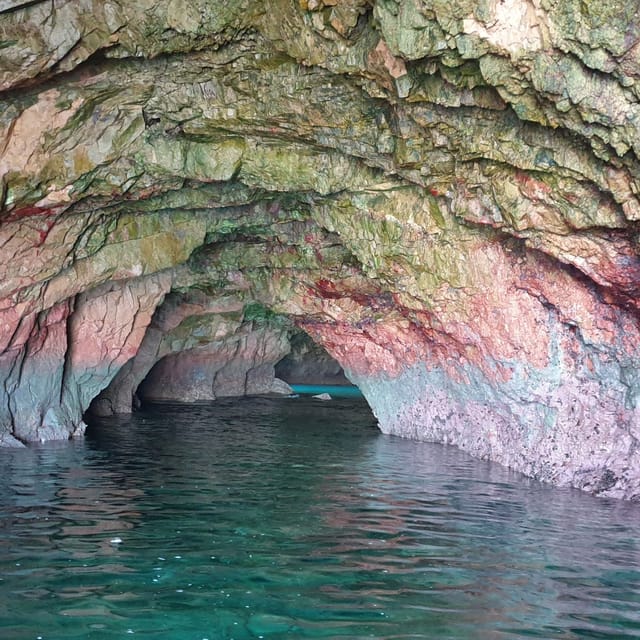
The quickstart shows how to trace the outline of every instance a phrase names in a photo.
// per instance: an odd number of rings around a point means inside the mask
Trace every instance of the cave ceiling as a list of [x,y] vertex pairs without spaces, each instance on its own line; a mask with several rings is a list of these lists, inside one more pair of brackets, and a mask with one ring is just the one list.
[[[332,354],[364,391],[385,432],[451,443],[542,479],[619,497],[640,497],[639,409],[638,244],[640,154],[640,17],[634,3],[573,0],[253,0],[35,1],[0,0],[0,380],[0,441],[6,444],[65,437],[83,431],[82,413],[116,380],[113,411],[128,410],[136,387],[159,358],[191,352],[222,367],[244,349],[256,369],[287,353],[285,334],[302,329]],[[227,375],[214,384],[227,390],[233,376]]]

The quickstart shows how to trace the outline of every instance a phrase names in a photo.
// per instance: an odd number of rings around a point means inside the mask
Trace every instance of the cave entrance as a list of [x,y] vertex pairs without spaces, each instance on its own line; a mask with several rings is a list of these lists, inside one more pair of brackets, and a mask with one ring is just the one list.
[[100,416],[128,413],[144,403],[169,402],[204,402],[218,399],[248,396],[301,394],[335,398],[362,397],[360,390],[349,381],[340,365],[324,348],[285,317],[247,307],[240,318],[225,318],[222,314],[204,315],[188,319],[169,332],[161,326],[161,315],[149,330],[137,355],[118,372],[109,385],[92,403],[89,413]]
[[320,345],[313,341],[309,335],[301,331],[291,333],[289,339],[291,351],[275,365],[275,376],[289,385],[297,393],[314,395],[324,393],[337,397],[363,397],[360,389],[347,378],[341,365]]
[[176,401],[181,402],[206,401],[221,398],[267,395],[316,395],[327,394],[332,397],[362,397],[361,391],[347,378],[341,365],[320,345],[307,334],[295,328],[289,328],[285,331],[257,326],[248,333],[233,336],[233,340],[226,343],[213,343],[206,348],[190,349],[171,354],[157,361],[134,391],[136,402]]

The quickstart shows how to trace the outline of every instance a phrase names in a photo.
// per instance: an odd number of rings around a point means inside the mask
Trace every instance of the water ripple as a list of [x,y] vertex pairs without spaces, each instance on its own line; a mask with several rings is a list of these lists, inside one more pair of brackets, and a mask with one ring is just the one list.
[[640,637],[640,506],[593,498],[575,491],[553,489],[486,462],[477,461],[450,447],[404,441],[379,434],[362,400],[340,400],[322,404],[302,398],[294,400],[253,400],[186,407],[178,405],[157,406],[127,419],[100,420],[83,441],[0,452],[0,633],[2,640],[113,639],[132,635],[171,640],[280,638],[490,640],[525,638],[616,639]]

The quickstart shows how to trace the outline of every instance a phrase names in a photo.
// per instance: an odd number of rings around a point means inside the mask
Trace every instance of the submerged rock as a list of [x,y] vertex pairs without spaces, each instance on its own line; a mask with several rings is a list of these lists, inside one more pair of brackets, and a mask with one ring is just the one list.
[[575,0],[560,3],[355,0],[340,2],[157,0],[135,9],[102,3],[17,2],[1,9],[0,88],[0,444],[9,445],[82,434],[87,407],[102,414],[130,411],[139,396],[194,399],[279,390],[273,367],[288,352],[293,326],[314,338],[364,392],[386,433],[450,443],[548,482],[576,486],[600,495],[640,499],[640,362],[638,225],[640,182],[640,23],[635,9]]

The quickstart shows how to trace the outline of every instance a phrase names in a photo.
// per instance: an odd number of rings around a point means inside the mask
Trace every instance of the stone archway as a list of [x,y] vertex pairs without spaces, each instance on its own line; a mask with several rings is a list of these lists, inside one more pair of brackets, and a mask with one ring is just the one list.
[[99,393],[105,412],[130,408],[134,391],[158,360],[219,344],[226,366],[234,360],[230,345],[253,334],[245,315],[252,305],[293,322],[327,350],[364,392],[387,433],[451,443],[546,481],[628,499],[640,497],[640,261],[637,238],[640,208],[638,15],[585,0],[541,4],[488,1],[480,12],[465,2],[396,3],[379,0],[340,2],[192,2],[186,16],[178,15],[181,3],[158,0],[152,12],[128,2],[105,11],[93,3],[19,2],[2,11],[4,33],[12,35],[0,52],[0,417],[0,444],[12,445],[82,434],[82,414]]

